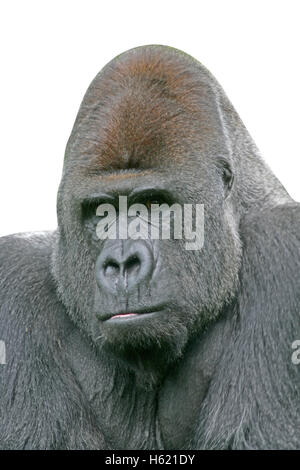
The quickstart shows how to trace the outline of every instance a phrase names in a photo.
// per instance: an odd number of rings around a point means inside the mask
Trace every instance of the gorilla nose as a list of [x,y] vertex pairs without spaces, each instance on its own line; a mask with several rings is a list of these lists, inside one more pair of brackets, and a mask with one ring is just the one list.
[[127,291],[134,289],[143,282],[150,279],[153,271],[153,256],[152,251],[145,242],[139,241],[132,241],[132,243],[128,242],[118,243],[115,245],[110,245],[103,249],[96,263],[96,277],[98,286],[104,290],[115,293],[120,290]]

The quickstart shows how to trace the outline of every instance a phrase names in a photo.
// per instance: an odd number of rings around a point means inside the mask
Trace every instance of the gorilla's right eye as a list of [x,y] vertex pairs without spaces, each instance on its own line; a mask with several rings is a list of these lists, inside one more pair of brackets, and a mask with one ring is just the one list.
[[[107,203],[111,204],[115,206],[115,201],[113,197],[104,193],[104,194],[97,195],[97,197],[93,197],[83,200],[83,201],[81,205],[81,212],[82,220],[84,221],[96,218],[98,222],[99,220],[100,215],[96,215],[98,207],[102,204],[107,204]],[[116,209],[117,211],[117,207],[115,207]]]
[[102,217],[104,217],[107,215],[105,212],[103,216],[97,215],[97,210],[99,206],[104,203],[103,199],[94,199],[88,200],[82,202],[81,209],[81,219],[83,227],[87,230],[93,240],[99,241],[98,236],[97,238],[96,232],[97,226]]
[[84,202],[82,205],[82,218],[83,220],[87,220],[92,218],[96,216],[97,207],[98,207],[100,203],[92,202]]

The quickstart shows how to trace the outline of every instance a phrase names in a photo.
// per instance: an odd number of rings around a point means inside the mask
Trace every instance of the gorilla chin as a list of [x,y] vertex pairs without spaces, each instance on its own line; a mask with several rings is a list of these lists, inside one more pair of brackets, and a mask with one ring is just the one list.
[[100,348],[105,351],[113,354],[118,358],[126,363],[132,369],[141,373],[146,372],[147,378],[140,379],[142,383],[148,385],[153,385],[161,380],[168,367],[182,355],[185,347],[190,335],[189,334],[188,326],[182,320],[182,315],[173,308],[167,305],[161,305],[150,311],[146,309],[137,313],[100,314],[96,315],[97,319],[95,323],[93,335],[93,340],[96,345],[100,344]]

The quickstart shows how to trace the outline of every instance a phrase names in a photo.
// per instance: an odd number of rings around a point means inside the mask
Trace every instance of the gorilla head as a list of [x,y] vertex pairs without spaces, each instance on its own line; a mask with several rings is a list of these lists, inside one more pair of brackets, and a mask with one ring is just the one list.
[[[237,230],[239,219],[239,209],[236,201],[238,189],[233,182],[234,160],[223,125],[215,82],[201,65],[189,56],[171,48],[150,46],[131,50],[112,60],[94,79],[83,100],[67,147],[63,175],[58,197],[59,238],[54,261],[54,271],[62,301],[71,311],[74,319],[99,347],[108,346],[123,357],[140,359],[151,357],[151,361],[166,364],[179,356],[191,335],[195,334],[217,315],[235,292],[240,261],[240,242]],[[128,196],[128,205],[133,203],[204,204],[204,248],[196,251],[186,250],[184,240],[100,240],[95,237],[97,221],[96,210],[100,203],[117,204],[119,195]],[[122,288],[122,277],[131,279],[130,288]]]

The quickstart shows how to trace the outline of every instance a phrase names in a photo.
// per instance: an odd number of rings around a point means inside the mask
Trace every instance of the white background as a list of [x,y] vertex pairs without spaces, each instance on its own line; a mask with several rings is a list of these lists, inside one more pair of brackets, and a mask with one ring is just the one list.
[[218,79],[253,137],[266,161],[296,200],[300,200],[300,146],[299,142],[300,104],[300,0],[250,0],[171,0],[132,1],[52,0],[1,1],[0,12],[1,72],[0,77],[1,106],[0,111],[1,141],[0,152],[0,235],[24,231],[52,229],[56,227],[56,193],[60,178],[65,146],[84,92],[92,79],[105,63],[121,52],[133,47],[146,44],[165,44],[184,50],[202,62]]

